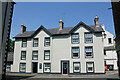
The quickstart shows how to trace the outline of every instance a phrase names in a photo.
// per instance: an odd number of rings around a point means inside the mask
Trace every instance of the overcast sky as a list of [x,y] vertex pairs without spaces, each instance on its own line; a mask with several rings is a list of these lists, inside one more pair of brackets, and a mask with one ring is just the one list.
[[113,19],[112,13],[112,9],[107,9],[112,7],[110,2],[84,2],[86,3],[80,2],[16,2],[14,9],[13,15],[13,19],[11,33],[11,38],[20,33],[21,28],[21,24],[25,24],[27,28],[28,31],[32,31],[35,30],[41,26],[39,25],[43,25],[43,26],[48,29],[53,28],[58,28],[59,26],[59,20],[62,19],[63,19],[64,25],[64,27],[71,27],[76,25],[81,21],[88,25],[94,25],[94,19],[96,15],[98,15],[100,24],[104,24],[106,29],[107,30],[113,34],[115,35]]

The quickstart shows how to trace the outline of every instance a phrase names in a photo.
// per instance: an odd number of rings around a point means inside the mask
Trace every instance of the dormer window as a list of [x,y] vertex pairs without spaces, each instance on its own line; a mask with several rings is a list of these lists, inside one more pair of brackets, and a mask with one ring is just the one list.
[[38,38],[34,38],[33,41],[33,47],[38,47]]
[[79,33],[74,33],[76,34],[72,34],[72,43],[74,44],[78,44],[79,42]]
[[93,41],[93,37],[92,33],[88,32],[85,32],[85,43],[92,43]]
[[50,37],[45,37],[45,44],[43,45],[47,46],[50,46]]
[[110,38],[108,38],[108,43],[111,44],[112,43],[112,39]]

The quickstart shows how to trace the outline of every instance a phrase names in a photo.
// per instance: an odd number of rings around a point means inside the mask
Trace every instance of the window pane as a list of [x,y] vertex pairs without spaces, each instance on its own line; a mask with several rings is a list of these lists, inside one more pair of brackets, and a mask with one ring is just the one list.
[[33,51],[33,60],[38,60],[38,51]]
[[78,58],[79,56],[79,47],[72,47],[72,53],[73,57],[72,55],[73,58]]
[[22,39],[22,47],[27,47],[27,39]]
[[72,34],[72,43],[79,43],[79,34]]
[[21,60],[26,60],[26,51],[21,51]]
[[76,62],[75,64],[74,62],[74,72],[80,72],[80,63]]
[[87,63],[87,71],[89,72],[93,72],[94,71],[93,67],[94,69],[93,63]]
[[50,37],[45,37],[45,46],[50,46]]
[[44,66],[44,72],[50,72],[50,63],[45,63]]
[[85,47],[85,51],[86,57],[93,57],[93,48],[91,47]]
[[38,38],[34,38],[33,43],[33,47],[38,47]]
[[25,72],[26,68],[26,64],[24,63],[20,63],[20,72]]
[[88,43],[92,43],[93,40],[92,33],[85,33],[85,42]]

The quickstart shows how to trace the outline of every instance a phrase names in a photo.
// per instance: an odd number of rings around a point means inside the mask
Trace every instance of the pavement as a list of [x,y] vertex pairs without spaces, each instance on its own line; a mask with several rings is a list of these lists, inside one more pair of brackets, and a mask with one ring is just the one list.
[[55,75],[51,74],[45,74],[47,75],[43,74],[45,75],[41,74],[30,74],[16,73],[7,73],[6,76],[6,80],[120,80],[120,78],[118,76],[118,71],[107,71],[106,74],[99,74],[95,75],[97,74],[93,75],[62,75],[58,74],[60,75],[54,74]]

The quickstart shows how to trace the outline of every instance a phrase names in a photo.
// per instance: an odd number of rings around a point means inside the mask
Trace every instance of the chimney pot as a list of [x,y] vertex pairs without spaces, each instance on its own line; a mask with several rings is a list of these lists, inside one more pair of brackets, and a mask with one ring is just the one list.
[[97,27],[99,27],[100,26],[99,21],[99,19],[97,15],[94,20],[96,28]]
[[64,25],[63,21],[61,20],[63,19],[60,19],[59,24],[59,30],[62,30]]
[[26,31],[26,27],[23,23],[21,26],[21,34],[22,34]]

